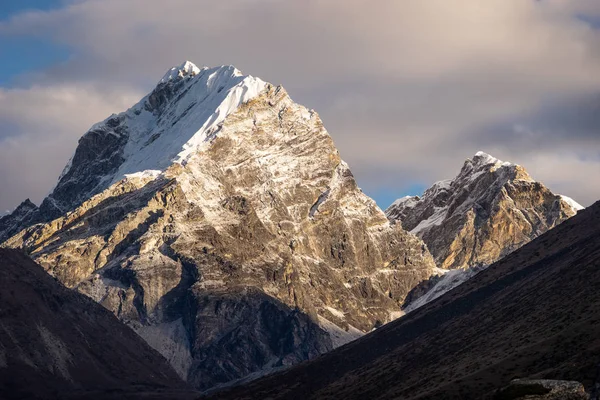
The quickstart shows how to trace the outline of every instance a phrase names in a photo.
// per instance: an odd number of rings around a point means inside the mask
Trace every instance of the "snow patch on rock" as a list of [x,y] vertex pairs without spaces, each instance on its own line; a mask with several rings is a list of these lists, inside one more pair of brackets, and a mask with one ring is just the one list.
[[345,319],[345,316],[343,312],[332,307],[327,306],[327,307],[324,308],[327,309],[330,313],[336,317],[341,319]]
[[138,325],[134,326],[135,331],[152,347],[163,355],[171,364],[182,379],[187,380],[189,370],[192,363],[192,359],[190,346],[182,319],[178,319],[169,323],[164,323],[150,326],[144,325]]
[[345,330],[323,317],[319,316],[318,318],[319,324],[321,328],[328,332],[332,341],[333,349],[344,345],[363,336],[365,334],[353,326],[349,325],[347,330]]
[[[126,112],[124,116],[128,123],[129,138],[124,150],[124,161],[110,183],[114,183],[126,175],[148,170],[163,171],[173,163],[185,163],[190,156],[209,143],[219,130],[219,125],[240,106],[259,95],[266,87],[267,83],[257,78],[242,75],[240,71],[231,66],[199,70],[197,75],[190,75],[183,83],[184,87],[178,90],[182,95],[175,101],[167,103],[161,113],[157,115],[147,109],[148,96],[131,109]],[[171,79],[162,84],[170,84]]]
[[409,305],[402,310],[406,313],[409,313],[415,310],[434,300],[468,280],[482,270],[484,268],[472,268],[465,270],[445,270],[438,268],[437,271],[442,277],[440,281],[430,290],[425,294],[409,304]]
[[584,209],[586,207],[584,207],[574,200],[568,196],[560,195],[561,199],[574,209],[578,211],[580,211]]
[[[189,61],[186,61],[179,66],[170,68],[161,79],[158,83],[164,83],[177,78],[178,77],[190,76],[194,76],[200,73],[201,69],[196,66],[196,65]],[[205,66],[203,69],[207,69]]]

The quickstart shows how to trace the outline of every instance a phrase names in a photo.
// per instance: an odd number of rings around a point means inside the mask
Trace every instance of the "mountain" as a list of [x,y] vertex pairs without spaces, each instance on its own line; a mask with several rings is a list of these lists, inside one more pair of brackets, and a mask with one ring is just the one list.
[[39,214],[37,206],[28,199],[20,204],[13,212],[0,218],[0,243],[17,233],[25,227],[32,225],[38,221]]
[[390,221],[400,221],[404,227],[424,240],[440,268],[434,276],[418,285],[409,295],[403,307],[403,312],[409,312],[423,305],[464,282],[486,267],[582,210],[583,207],[568,197],[554,194],[542,184],[533,180],[522,166],[499,160],[483,152],[479,152],[471,159],[467,159],[456,179],[437,182],[421,196],[407,196],[396,201],[385,211]]
[[403,227],[424,240],[439,266],[444,269],[466,269],[471,267],[486,266],[491,264],[574,215],[583,207],[568,197],[554,194],[541,183],[533,180],[523,167],[499,160],[483,152],[479,152],[471,159],[466,160],[459,174],[452,180],[437,182],[420,197],[416,196],[402,198],[393,203],[385,212],[392,221],[401,221]]
[[317,113],[293,102],[284,89],[243,74],[231,66],[201,69],[188,62],[169,71],[150,94],[130,109],[93,126],[83,137],[54,189],[38,208],[39,217],[47,222],[26,227],[3,244],[24,250],[62,283],[88,295],[112,311],[164,355],[184,378],[200,391],[259,375],[314,357],[351,340],[397,317],[409,291],[434,274],[435,264],[423,241],[390,222],[376,204],[359,189],[347,164],[343,162]]
[[[318,358],[283,372],[219,394],[216,399],[405,399],[512,399],[521,397],[514,394],[509,396],[510,387],[495,395],[515,378],[529,379],[529,389],[543,389],[549,385],[539,379],[580,381],[589,392],[600,388],[600,315],[597,311],[600,306],[600,206],[599,202],[525,245],[446,294],[409,314],[384,326],[365,336]],[[573,383],[572,397],[526,397],[530,398],[577,399],[582,398],[577,385]],[[514,381],[511,387],[519,389],[519,381]]]
[[186,387],[167,361],[113,315],[88,297],[66,288],[46,273],[42,268],[20,252],[14,250],[0,249],[0,315],[0,399],[40,398],[106,398],[109,394],[131,398],[144,398],[144,393],[153,392],[157,398],[193,398],[193,393],[180,390]]

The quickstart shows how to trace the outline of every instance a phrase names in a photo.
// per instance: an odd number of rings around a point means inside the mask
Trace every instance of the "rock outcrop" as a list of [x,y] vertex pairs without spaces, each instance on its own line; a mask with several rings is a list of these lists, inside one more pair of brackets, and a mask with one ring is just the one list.
[[201,70],[188,65],[169,72],[153,92],[128,111],[93,127],[83,138],[52,195],[41,204],[46,216],[55,213],[59,218],[24,229],[3,245],[24,249],[59,281],[92,297],[127,323],[167,358],[182,376],[202,391],[252,374],[257,375],[311,358],[395,318],[411,289],[434,273],[435,264],[424,243],[397,224],[391,224],[375,202],[362,193],[316,113],[294,103],[283,89],[246,76],[231,67]]
[[576,214],[582,207],[570,198],[553,193],[541,183],[533,180],[522,166],[501,161],[487,154],[480,152],[466,161],[457,177],[452,180],[437,182],[420,197],[415,196],[399,199],[386,210],[386,214],[392,221],[401,221],[403,227],[424,240],[440,268],[447,269],[465,269],[490,265],[523,245]]
[[0,218],[0,243],[14,235],[24,228],[32,225],[38,222],[39,214],[37,206],[28,199],[20,204],[13,212]]
[[533,400],[588,400],[589,397],[585,390],[584,386],[580,382],[572,381],[542,380],[515,379],[507,386],[496,393],[492,400],[518,400],[522,399]]
[[109,394],[118,398],[144,398],[144,394],[152,393],[155,399],[194,398],[194,393],[186,387],[165,359],[140,338],[135,332],[121,323],[116,317],[87,297],[64,287],[24,254],[14,250],[0,249],[0,374],[0,399],[10,399],[107,398]]

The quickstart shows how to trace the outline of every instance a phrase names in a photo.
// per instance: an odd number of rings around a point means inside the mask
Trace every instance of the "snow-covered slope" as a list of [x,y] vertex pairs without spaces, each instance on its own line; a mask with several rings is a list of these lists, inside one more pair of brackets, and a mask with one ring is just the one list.
[[584,209],[584,207],[580,204],[576,202],[576,201],[569,197],[564,195],[560,195],[561,199],[567,203],[573,210],[580,211]]
[[466,269],[449,270],[439,269],[436,271],[437,275],[432,276],[428,282],[423,282],[430,286],[429,290],[424,291],[422,295],[414,298],[416,299],[406,302],[402,312],[405,314],[413,311],[436,299],[451,290],[465,282],[486,268],[482,266],[480,267],[474,267]]
[[421,240],[388,220],[382,210],[359,189],[349,168],[341,158],[317,113],[293,102],[284,89],[241,74],[232,67],[201,69],[187,63],[166,73],[154,91],[125,113],[110,117],[85,134],[52,195],[42,205],[44,215],[58,215],[56,219],[24,229],[4,244],[25,250],[64,284],[87,294],[118,315],[167,358],[182,376],[199,389],[206,389],[272,371],[311,358],[366,333],[397,315],[409,291],[434,273],[435,263]]
[[486,153],[479,152],[471,159],[467,160],[456,178],[435,183],[432,187],[426,190],[422,197],[415,196],[399,199],[385,211],[390,220],[401,221],[404,228],[419,236],[425,241],[440,267],[450,269],[475,267],[490,264],[570,217],[583,207],[568,197],[554,194],[542,184],[533,180],[522,166],[499,160]]
[[[257,78],[246,76],[232,66],[201,69],[187,61],[180,66],[171,68],[159,82],[154,90],[126,112],[112,116],[92,127],[80,140],[80,144],[61,175],[55,188],[40,207],[45,214],[55,217],[71,210],[93,195],[101,192],[127,175],[139,173],[157,174],[174,163],[185,163],[189,156],[211,141],[217,135],[223,121],[242,104],[254,98],[265,90],[266,83]],[[91,152],[95,152],[99,155],[94,157]]]

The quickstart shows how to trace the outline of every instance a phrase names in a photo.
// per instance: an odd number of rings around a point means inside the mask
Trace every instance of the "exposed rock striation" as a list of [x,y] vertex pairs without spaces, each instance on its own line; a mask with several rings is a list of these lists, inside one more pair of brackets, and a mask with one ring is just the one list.
[[186,64],[169,72],[150,95],[125,113],[109,118],[85,134],[52,195],[41,206],[60,214],[57,219],[25,229],[8,240],[4,245],[24,249],[57,279],[93,298],[126,322],[169,360],[183,378],[203,390],[251,375],[255,376],[314,357],[396,317],[408,293],[420,282],[431,277],[436,266],[424,243],[397,224],[391,224],[377,205],[360,190],[316,113],[294,103],[283,89],[243,75],[231,67],[202,70]]
[[[597,399],[598,365],[600,358],[600,290],[600,201],[479,273],[460,286],[411,313],[329,353],[280,373],[216,394],[214,399],[349,399],[493,399],[499,389],[506,387],[516,376],[531,380],[563,380],[580,382]],[[583,396],[581,385],[572,383],[539,381],[532,386],[542,391],[541,398],[579,399]]]
[[480,151],[472,159],[468,159],[455,179],[438,182],[426,191],[422,197],[415,196],[399,199],[386,210],[386,214],[392,221],[401,221],[404,228],[421,237],[433,255],[439,267],[446,269],[464,269],[476,266],[487,266],[576,214],[582,207],[568,197],[554,194],[541,183],[533,180],[522,166],[499,160]]

